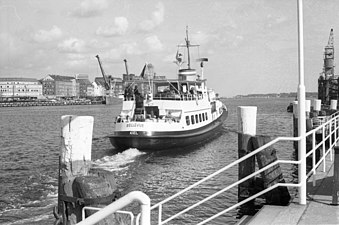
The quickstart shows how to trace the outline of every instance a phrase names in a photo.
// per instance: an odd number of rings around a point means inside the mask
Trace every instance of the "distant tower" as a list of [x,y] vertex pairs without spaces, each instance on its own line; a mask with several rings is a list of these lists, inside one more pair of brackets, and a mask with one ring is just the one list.
[[339,83],[338,76],[334,74],[334,40],[333,29],[331,29],[329,37],[327,46],[325,46],[324,53],[324,59],[323,70],[318,80],[318,99],[320,99],[324,105],[330,105],[330,101],[333,100],[338,100],[339,98]]
[[324,56],[324,62],[323,71],[325,79],[328,79],[333,77],[334,75],[334,42],[333,29],[331,29],[327,46],[325,47]]

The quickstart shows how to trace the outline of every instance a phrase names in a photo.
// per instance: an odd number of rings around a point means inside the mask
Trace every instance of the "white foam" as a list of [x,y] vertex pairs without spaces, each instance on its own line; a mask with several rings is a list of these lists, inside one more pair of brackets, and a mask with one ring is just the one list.
[[131,148],[112,156],[106,156],[93,162],[92,166],[95,168],[99,168],[110,171],[116,171],[123,170],[128,168],[127,164],[134,162],[136,157],[145,154],[144,152],[138,151],[140,150],[133,148]]

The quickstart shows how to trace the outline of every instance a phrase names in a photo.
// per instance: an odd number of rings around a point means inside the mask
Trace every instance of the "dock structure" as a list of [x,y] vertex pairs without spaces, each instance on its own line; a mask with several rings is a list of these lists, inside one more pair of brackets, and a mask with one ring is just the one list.
[[[284,224],[292,225],[327,224],[339,224],[339,207],[338,202],[339,180],[339,148],[335,147],[335,158],[332,162],[328,157],[324,163],[325,165],[325,171],[321,169],[317,171],[317,174],[312,176],[307,183],[308,197],[306,206],[298,204],[298,198],[296,198],[287,206],[281,206],[265,205],[254,217],[244,217],[237,225],[261,225],[265,224],[269,225]],[[313,186],[314,179],[316,184]],[[323,167],[322,163],[319,167]]]
[[339,76],[335,75],[334,66],[335,68],[334,61],[334,38],[333,29],[331,29],[328,42],[324,49],[324,55],[323,59],[324,61],[323,66],[323,70],[320,74],[320,75],[318,79],[318,99],[320,99],[325,105],[329,105],[331,100],[338,100],[339,98]]

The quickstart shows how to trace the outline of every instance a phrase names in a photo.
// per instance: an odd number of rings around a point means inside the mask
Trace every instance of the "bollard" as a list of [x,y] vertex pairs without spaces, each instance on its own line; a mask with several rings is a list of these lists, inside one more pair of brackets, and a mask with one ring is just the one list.
[[[238,157],[240,158],[253,151],[251,139],[252,136],[256,135],[256,119],[257,107],[241,106],[237,108],[238,122]],[[253,156],[244,161],[239,163],[238,178],[239,180],[251,174],[255,171],[255,157]],[[253,187],[254,179],[252,178],[238,185],[238,203],[245,199],[249,197],[253,191],[249,188]],[[254,200],[244,204],[240,211],[243,214],[254,214]]]
[[[96,212],[92,210],[86,210],[85,215],[82,215],[82,210],[84,206],[99,207],[104,207],[111,203],[120,197],[120,193],[117,188],[113,173],[91,168],[91,152],[93,128],[94,119],[90,116],[80,116],[69,115],[61,117],[61,145],[59,165],[58,213],[54,213],[57,220],[54,224],[59,224],[62,219],[62,224],[66,225],[71,225],[76,224],[81,221],[83,216],[90,216]],[[118,220],[125,222],[127,219],[126,215],[117,215],[113,214],[100,221],[97,225],[118,224]]]
[[321,100],[317,99],[313,99],[312,103],[313,109],[314,111],[319,113],[321,110]]
[[[284,206],[288,205],[291,198],[287,187],[278,187],[265,194],[266,204],[275,205],[284,205]],[[263,188],[267,188],[272,186],[278,183],[285,183],[282,171],[279,164],[278,164],[262,172],[261,176],[263,180]],[[278,160],[276,154],[276,150],[271,146],[256,154],[256,157],[259,169],[261,169],[270,164]],[[256,135],[258,136],[252,137],[252,141],[254,149],[257,149],[262,146],[268,143],[272,140],[270,136]]]
[[337,100],[331,100],[330,105],[330,110],[337,110]]
[[73,204],[63,201],[68,197],[73,197],[73,185],[74,179],[78,176],[85,176],[88,174],[91,164],[91,151],[93,127],[94,118],[91,116],[81,116],[67,115],[61,117],[61,143],[59,163],[59,178],[58,201],[58,208],[63,220],[63,224],[75,224],[78,222],[81,211],[74,209]]
[[311,106],[311,100],[306,100],[305,103],[306,119],[309,119],[310,118]]

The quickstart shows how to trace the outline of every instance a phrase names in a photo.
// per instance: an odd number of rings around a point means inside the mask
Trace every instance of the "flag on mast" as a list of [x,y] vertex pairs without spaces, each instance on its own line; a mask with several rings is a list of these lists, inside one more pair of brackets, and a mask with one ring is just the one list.
[[183,58],[181,53],[179,53],[178,49],[176,55],[175,59],[176,57],[176,62],[175,63],[179,66],[181,66],[183,62]]

